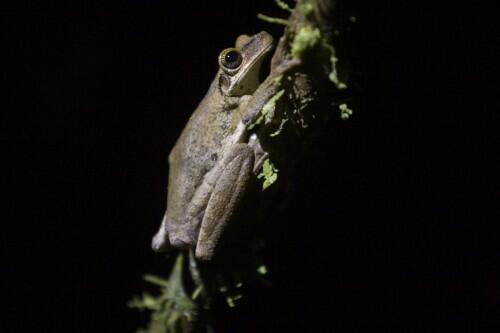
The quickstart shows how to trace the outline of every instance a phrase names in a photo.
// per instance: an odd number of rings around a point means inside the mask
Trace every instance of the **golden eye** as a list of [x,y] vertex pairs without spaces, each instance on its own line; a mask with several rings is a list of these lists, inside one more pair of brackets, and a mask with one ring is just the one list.
[[234,48],[229,48],[222,51],[219,56],[219,62],[220,66],[224,69],[233,70],[238,69],[241,64],[243,59],[242,58],[241,54]]

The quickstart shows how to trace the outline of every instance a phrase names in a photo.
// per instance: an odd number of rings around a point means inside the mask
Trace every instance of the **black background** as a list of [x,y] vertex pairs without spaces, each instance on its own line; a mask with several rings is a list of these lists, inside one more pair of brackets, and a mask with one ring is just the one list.
[[[249,296],[239,310],[228,310],[228,320],[220,325],[228,331],[313,331],[322,326],[336,332],[399,331],[491,331],[500,323],[500,270],[494,196],[496,191],[498,138],[493,131],[499,104],[493,101],[498,86],[492,83],[495,46],[499,37],[492,37],[494,21],[487,10],[472,6],[438,8],[431,3],[396,4],[390,1],[368,4],[344,1],[339,7],[340,25],[352,15],[358,19],[338,39],[340,58],[352,66],[350,82],[356,89],[355,114],[347,123],[335,118],[310,153],[315,162],[298,165],[307,176],[296,179],[296,195],[285,225],[276,230],[270,221],[269,232],[276,237],[268,260],[274,288]],[[1,120],[3,209],[1,239],[1,332],[130,332],[145,324],[147,316],[125,306],[127,300],[147,287],[140,277],[148,272],[166,275],[169,263],[150,251],[149,244],[165,209],[167,154],[216,72],[216,55],[239,34],[267,30],[280,36],[281,28],[256,20],[255,14],[285,15],[269,0],[247,2],[187,2],[133,1],[96,6],[61,6],[51,10],[33,6],[2,10],[2,75],[5,82]]]

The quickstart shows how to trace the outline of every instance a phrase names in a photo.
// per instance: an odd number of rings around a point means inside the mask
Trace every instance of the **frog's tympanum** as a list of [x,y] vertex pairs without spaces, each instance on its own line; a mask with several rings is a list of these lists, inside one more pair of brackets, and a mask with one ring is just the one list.
[[242,35],[237,38],[235,47],[226,49],[221,52],[218,59],[219,69],[207,93],[190,118],[169,155],[168,161],[170,166],[168,188],[167,209],[158,232],[153,238],[152,246],[155,251],[162,252],[172,248],[195,248],[196,257],[203,260],[211,260],[222,232],[231,218],[248,186],[250,179],[259,168],[265,155],[255,134],[250,133],[247,127],[259,114],[263,106],[277,91],[281,75],[286,71],[293,67],[293,61],[279,64],[271,63],[270,73],[264,82],[259,83],[259,73],[262,62],[273,46],[273,39],[267,32],[261,32],[252,36]]

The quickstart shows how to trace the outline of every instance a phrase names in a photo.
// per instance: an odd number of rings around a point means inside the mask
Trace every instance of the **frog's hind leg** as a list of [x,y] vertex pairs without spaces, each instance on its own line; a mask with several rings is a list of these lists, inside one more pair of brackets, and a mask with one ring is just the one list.
[[197,258],[204,260],[210,260],[213,254],[223,230],[231,218],[245,192],[251,177],[254,164],[254,152],[252,148],[246,144],[241,143],[234,146],[225,158],[223,165],[225,166],[217,180],[206,209],[201,226],[199,234],[195,253]]

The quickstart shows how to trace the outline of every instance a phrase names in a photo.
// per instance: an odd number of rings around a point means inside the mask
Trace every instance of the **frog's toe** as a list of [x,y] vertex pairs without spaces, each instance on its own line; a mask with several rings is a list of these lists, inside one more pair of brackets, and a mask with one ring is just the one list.
[[166,228],[166,213],[162,221],[161,225],[158,231],[155,235],[152,240],[152,244],[151,244],[153,251],[161,253],[161,252],[165,252],[169,250],[172,246],[171,246]]
[[165,228],[160,228],[160,229],[155,235],[152,240],[152,247],[153,251],[160,253],[165,252],[172,247],[169,241],[168,236],[165,230]]

